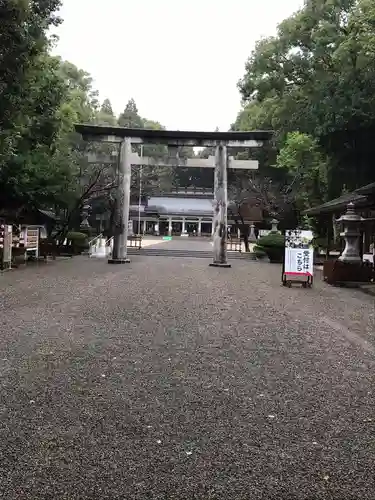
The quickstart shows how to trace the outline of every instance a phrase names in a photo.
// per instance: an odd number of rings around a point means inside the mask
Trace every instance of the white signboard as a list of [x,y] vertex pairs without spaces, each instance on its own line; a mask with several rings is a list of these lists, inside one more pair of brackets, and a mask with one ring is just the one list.
[[285,256],[284,275],[292,275],[307,276],[313,277],[313,248],[297,248],[285,247]]
[[284,275],[294,275],[308,277],[313,277],[313,263],[314,251],[312,244],[313,235],[312,231],[302,230],[288,230],[285,234],[285,248],[284,271]]

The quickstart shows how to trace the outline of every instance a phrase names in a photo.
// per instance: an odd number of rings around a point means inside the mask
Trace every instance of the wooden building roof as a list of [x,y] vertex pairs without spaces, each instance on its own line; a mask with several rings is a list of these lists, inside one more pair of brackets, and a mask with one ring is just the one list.
[[346,209],[346,207],[351,201],[357,208],[367,208],[370,206],[375,206],[374,196],[375,198],[375,182],[362,187],[361,187],[350,193],[345,194],[316,207],[314,207],[304,212],[305,215],[311,216],[329,213],[334,213]]

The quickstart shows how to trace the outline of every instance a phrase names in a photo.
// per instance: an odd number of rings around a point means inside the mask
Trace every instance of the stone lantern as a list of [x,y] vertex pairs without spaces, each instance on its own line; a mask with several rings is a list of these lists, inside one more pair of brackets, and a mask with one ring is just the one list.
[[344,238],[345,244],[344,250],[338,260],[345,263],[352,264],[360,264],[362,261],[360,254],[360,225],[365,219],[355,212],[355,207],[352,202],[347,205],[347,212],[336,221],[343,225],[343,231],[339,235]]
[[84,205],[81,213],[82,220],[80,224],[80,228],[83,230],[89,230],[91,227],[88,218],[90,214],[91,206],[89,205]]
[[87,217],[84,217],[80,225],[80,228],[85,229],[90,229],[90,224]]
[[272,227],[271,229],[271,233],[277,233],[278,231],[278,225],[279,221],[275,219],[272,219],[271,222]]
[[250,227],[249,238],[249,242],[256,242],[257,240],[255,232],[255,227],[254,223],[251,223]]

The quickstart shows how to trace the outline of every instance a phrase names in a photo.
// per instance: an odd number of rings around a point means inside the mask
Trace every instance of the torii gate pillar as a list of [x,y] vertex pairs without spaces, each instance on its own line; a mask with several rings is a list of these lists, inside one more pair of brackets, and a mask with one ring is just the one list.
[[115,232],[114,236],[112,257],[108,261],[108,263],[115,264],[120,264],[129,263],[130,261],[127,256],[128,222],[129,217],[130,201],[131,169],[131,156],[132,152],[131,147],[131,139],[127,137],[120,143],[120,152],[119,165],[117,173],[116,213],[115,216]]
[[214,252],[213,261],[209,266],[218,267],[223,267],[227,268],[231,267],[227,260],[227,176],[227,165],[228,161],[227,152],[227,147],[223,144],[216,145],[215,158],[215,183],[214,187],[215,191],[213,227],[213,238]]

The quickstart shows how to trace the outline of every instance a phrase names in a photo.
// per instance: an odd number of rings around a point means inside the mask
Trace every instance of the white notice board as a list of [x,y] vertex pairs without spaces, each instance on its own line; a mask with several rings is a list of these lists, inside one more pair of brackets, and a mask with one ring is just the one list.
[[296,279],[304,277],[308,279],[313,277],[313,270],[314,250],[312,245],[313,235],[312,231],[295,229],[286,231],[285,236],[285,244],[284,267],[283,275],[286,277],[293,275]]
[[293,275],[311,277],[313,276],[313,256],[314,252],[313,248],[297,248],[285,247],[284,275]]

